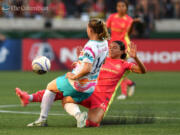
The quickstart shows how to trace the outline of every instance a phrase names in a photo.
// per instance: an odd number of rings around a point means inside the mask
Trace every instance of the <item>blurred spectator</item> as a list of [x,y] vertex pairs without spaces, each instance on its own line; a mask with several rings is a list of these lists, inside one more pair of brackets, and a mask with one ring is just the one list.
[[24,13],[23,9],[24,1],[22,0],[12,0],[11,3],[11,9],[13,13],[14,16],[17,17],[23,17]]
[[89,13],[90,17],[96,17],[101,18],[105,18],[105,5],[104,0],[96,0],[96,1],[92,6],[90,9]]
[[96,12],[103,13],[105,9],[105,7],[104,0],[97,0],[93,5],[93,10]]
[[151,26],[150,24],[151,20],[150,15],[145,12],[145,8],[143,6],[139,6],[139,7],[140,8],[136,9],[135,14],[135,16],[133,17],[141,19],[140,20],[140,22],[134,24],[133,31],[132,35],[135,37],[148,37],[149,35],[150,30]]
[[30,14],[31,17],[38,17],[42,16],[43,12],[43,1],[41,0],[29,0]]
[[3,16],[2,5],[2,3],[0,3],[0,17]]
[[61,0],[52,0],[52,1],[49,6],[48,8],[50,16],[53,17],[64,18],[66,15],[66,8],[64,4]]
[[[8,9],[10,5],[11,6],[10,10],[2,10],[0,7],[0,16],[13,18],[14,17],[35,17],[35,18],[44,16],[44,17],[73,18],[79,18],[83,20],[87,20],[91,17],[97,17],[105,19],[110,13],[116,12],[116,4],[118,0],[0,0],[2,2],[1,5],[3,8]],[[139,33],[143,33],[142,36],[146,35],[147,36],[150,31],[154,29],[154,20],[157,19],[170,18],[168,19],[176,18],[180,18],[180,0],[127,0],[129,3],[128,13],[132,18],[137,17],[141,18],[141,23],[139,23],[135,24],[135,28],[134,33],[135,36],[139,36]],[[30,10],[22,10],[25,9],[21,7],[29,7]],[[43,8],[47,7],[48,5],[48,9],[46,13]],[[43,15],[47,13],[48,17]]]
[[135,10],[136,0],[129,0],[128,11],[128,15],[132,17],[136,16],[135,15]]
[[[41,15],[42,17],[43,11],[43,6],[48,5],[49,2],[49,6],[50,10],[48,11],[53,18],[54,16],[63,18],[64,17],[80,17],[84,15],[92,14],[97,13],[110,13],[116,12],[116,4],[118,0],[3,0],[3,4],[5,1],[6,3],[10,2],[12,7],[13,6],[14,6],[12,15],[19,17],[26,16],[30,15],[29,16],[35,17],[37,16],[35,15]],[[150,17],[151,18],[155,19],[166,18],[179,18],[180,16],[180,0],[127,0],[129,3],[129,10],[128,12],[130,16],[134,17],[137,10],[141,9],[143,10],[145,15]],[[31,10],[27,11],[24,12],[21,7],[24,6],[30,7]],[[11,16],[11,14],[7,14],[3,12],[4,16]],[[2,16],[2,10],[0,10],[1,14]]]
[[9,7],[12,3],[14,1],[0,0],[0,13],[1,11],[0,16],[7,17],[13,17],[13,11],[10,10]]
[[176,0],[175,3],[175,14],[176,18],[180,18],[180,0]]
[[116,11],[116,4],[118,0],[105,0],[106,10],[106,12],[111,13],[115,13]]
[[92,4],[91,1],[85,0],[77,0],[77,4],[76,2],[77,6],[77,10],[80,17],[81,13],[88,13],[90,9]]
[[135,11],[134,19],[135,18],[140,18],[141,21],[137,23],[134,23],[133,27],[134,25],[133,29],[132,34],[134,37],[142,37],[142,34],[144,34],[144,29],[145,29],[144,25],[144,21],[145,17],[144,8],[140,5]]
[[76,4],[76,0],[63,0],[64,3],[66,7],[66,13],[67,11],[66,16],[66,17],[70,18],[74,18],[78,16],[77,5]]
[[171,0],[166,0],[166,2],[164,6],[165,6],[165,18],[173,18],[174,16],[174,6]]

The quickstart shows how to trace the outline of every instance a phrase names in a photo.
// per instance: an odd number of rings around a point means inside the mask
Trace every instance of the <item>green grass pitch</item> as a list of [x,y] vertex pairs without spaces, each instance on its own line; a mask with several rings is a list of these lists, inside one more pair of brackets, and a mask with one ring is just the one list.
[[[57,101],[53,106],[49,114],[50,114],[48,120],[49,127],[35,128],[29,128],[25,125],[32,122],[38,118],[40,110],[40,103],[33,103],[28,106],[24,108],[20,106],[18,98],[15,94],[14,89],[16,86],[21,88],[31,93],[35,92],[46,87],[47,83],[58,76],[63,74],[63,72],[51,72],[44,75],[37,75],[32,72],[0,72],[0,135],[179,135],[180,133],[180,72],[150,72],[145,75],[140,75],[132,74],[128,76],[135,81],[137,85],[135,95],[132,97],[124,101],[119,101],[115,99],[107,115],[104,119],[101,127],[97,128],[86,128],[80,129],[76,128],[76,121],[70,116],[66,114],[61,105],[61,101]],[[83,110],[87,110],[82,107],[81,108]]]

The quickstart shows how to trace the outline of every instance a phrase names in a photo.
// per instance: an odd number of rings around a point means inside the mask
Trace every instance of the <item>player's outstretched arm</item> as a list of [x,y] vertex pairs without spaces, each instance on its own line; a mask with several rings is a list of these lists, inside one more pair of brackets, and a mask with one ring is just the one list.
[[136,54],[137,50],[136,46],[132,41],[130,45],[129,44],[130,50],[130,52],[128,52],[129,56],[131,57],[136,61],[137,65],[133,65],[131,69],[132,72],[139,73],[143,74],[147,72],[145,65],[143,64],[137,56],[137,52]]
[[128,35],[130,36],[132,32],[133,28],[135,24],[136,23],[138,23],[142,22],[141,18],[134,18],[130,27],[128,31]]
[[77,74],[76,75],[71,72],[68,72],[66,76],[68,78],[74,80],[79,78],[87,74],[91,71],[92,67],[92,64],[90,63],[84,63],[82,70]]

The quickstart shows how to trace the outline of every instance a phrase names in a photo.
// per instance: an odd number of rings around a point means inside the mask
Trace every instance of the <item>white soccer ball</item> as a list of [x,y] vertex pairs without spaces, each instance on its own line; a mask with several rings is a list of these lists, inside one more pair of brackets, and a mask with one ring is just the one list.
[[43,56],[39,56],[35,58],[32,62],[32,69],[35,73],[39,74],[43,74],[47,73],[50,69],[51,65],[50,61],[47,57]]

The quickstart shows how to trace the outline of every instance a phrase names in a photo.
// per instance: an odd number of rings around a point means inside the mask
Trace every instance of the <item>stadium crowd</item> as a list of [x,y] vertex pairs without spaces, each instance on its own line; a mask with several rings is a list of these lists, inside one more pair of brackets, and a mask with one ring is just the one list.
[[[97,17],[107,19],[110,14],[114,12],[116,12],[116,4],[118,0],[0,0],[0,6],[3,8],[0,8],[0,16],[3,17],[12,18],[17,17],[34,18],[38,19],[39,18],[45,17],[52,18],[60,18],[58,19],[67,18],[79,18],[82,20],[87,20],[91,17]],[[136,30],[134,32],[139,31],[136,33],[142,33],[142,35],[148,35],[149,32],[154,29],[154,20],[157,19],[167,18],[169,19],[176,18],[180,18],[180,0],[128,0],[129,4],[128,9],[128,13],[132,18],[138,17],[141,19],[141,23],[137,24],[135,27]],[[135,33],[132,35],[138,35],[138,38],[142,36]]]
[[[35,17],[44,15],[44,12],[48,12],[51,17],[66,18],[76,18],[80,17],[82,18],[87,15],[90,16],[96,16],[107,17],[107,13],[111,13],[116,11],[116,4],[118,0],[64,0],[1,0],[1,10],[5,8],[11,7],[9,11],[10,12],[2,11],[1,11],[5,17]],[[130,16],[134,17],[137,16],[148,16],[154,19],[167,18],[180,18],[180,0],[129,0],[129,12]]]

